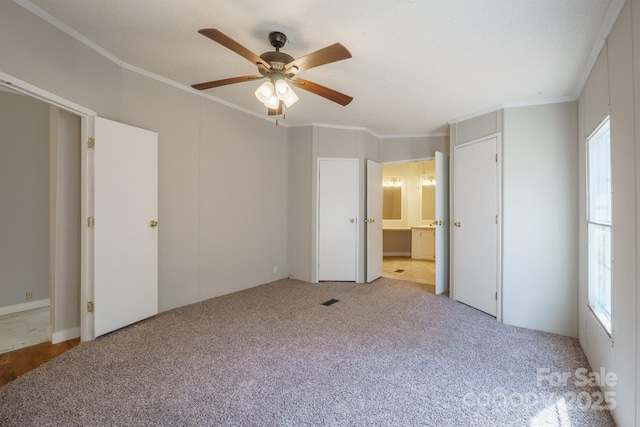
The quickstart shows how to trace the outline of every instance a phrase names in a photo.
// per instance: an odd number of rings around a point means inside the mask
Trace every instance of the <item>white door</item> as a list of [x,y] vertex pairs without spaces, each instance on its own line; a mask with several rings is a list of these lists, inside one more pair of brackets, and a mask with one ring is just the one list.
[[158,313],[158,265],[157,256],[158,228],[151,221],[157,221],[158,197],[157,183],[158,179],[157,133],[100,118],[95,120],[94,177],[94,338],[154,315]]
[[359,159],[320,159],[318,167],[318,281],[356,281],[357,251],[358,189],[359,185],[358,174]]
[[435,245],[436,280],[435,287],[436,294],[440,294],[446,291],[449,287],[449,221],[448,217],[449,209],[449,174],[448,159],[446,155],[440,152],[435,152],[436,186],[435,206],[436,210]]
[[453,232],[453,290],[455,299],[494,316],[497,311],[498,255],[498,185],[497,136],[487,139],[455,147],[454,157]]
[[366,282],[370,282],[382,276],[383,264],[383,233],[382,208],[383,204],[382,197],[383,192],[382,185],[383,178],[382,176],[383,166],[370,160],[367,160],[367,210],[365,222],[367,237],[367,267]]

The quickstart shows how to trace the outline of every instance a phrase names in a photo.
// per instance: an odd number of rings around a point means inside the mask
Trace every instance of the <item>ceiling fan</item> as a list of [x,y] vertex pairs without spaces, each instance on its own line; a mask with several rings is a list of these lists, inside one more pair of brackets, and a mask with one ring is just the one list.
[[286,35],[277,31],[269,33],[270,44],[274,47],[275,51],[266,52],[258,56],[245,47],[216,29],[200,29],[199,33],[237,53],[257,66],[260,75],[252,75],[235,77],[196,84],[192,85],[193,89],[204,90],[225,85],[266,78],[269,79],[256,90],[255,95],[268,109],[268,115],[281,115],[283,103],[287,108],[299,99],[289,85],[311,92],[344,106],[350,103],[353,98],[337,91],[298,77],[297,74],[305,70],[330,63],[351,58],[350,52],[340,43],[336,43],[297,59],[279,50],[287,43]]

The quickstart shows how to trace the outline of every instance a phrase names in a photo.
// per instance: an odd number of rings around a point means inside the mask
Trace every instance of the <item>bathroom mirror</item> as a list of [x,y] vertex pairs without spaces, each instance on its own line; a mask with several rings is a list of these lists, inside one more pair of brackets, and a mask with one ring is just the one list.
[[402,220],[402,177],[383,177],[383,220]]

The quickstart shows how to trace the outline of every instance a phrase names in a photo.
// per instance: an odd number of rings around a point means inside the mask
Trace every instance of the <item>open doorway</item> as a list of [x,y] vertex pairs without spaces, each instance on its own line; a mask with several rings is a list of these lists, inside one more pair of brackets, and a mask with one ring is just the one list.
[[448,196],[447,180],[448,170],[445,156],[441,153],[436,153],[436,157],[401,163],[387,164],[383,166],[383,276],[414,282],[419,284],[431,293],[441,293],[448,289],[448,237],[447,226]]
[[[55,339],[59,341],[79,336],[80,253],[80,118],[31,96],[0,86],[0,133],[0,195],[3,220],[0,227],[0,354]],[[56,276],[62,285],[54,286]],[[54,304],[56,298],[60,304]]]

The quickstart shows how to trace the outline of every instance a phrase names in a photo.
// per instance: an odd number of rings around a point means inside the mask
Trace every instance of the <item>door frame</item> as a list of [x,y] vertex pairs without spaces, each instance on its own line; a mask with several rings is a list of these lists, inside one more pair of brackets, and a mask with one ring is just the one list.
[[[449,215],[450,219],[449,230],[449,237],[453,236],[454,231],[453,224],[456,213],[454,204],[455,198],[455,184],[454,180],[455,166],[455,157],[456,149],[482,142],[491,139],[496,138],[497,168],[497,201],[498,205],[497,210],[498,214],[497,241],[497,279],[496,290],[497,294],[496,309],[496,318],[499,322],[503,322],[503,285],[502,281],[503,273],[503,219],[504,215],[503,202],[503,145],[501,132],[497,132],[476,139],[452,146],[450,150],[449,177]],[[449,255],[450,298],[457,301],[456,295],[454,265],[455,263],[453,239],[450,238]]]
[[[0,71],[0,85],[57,107],[80,117],[80,145],[81,149],[80,206],[81,229],[80,238],[80,335],[81,341],[93,340],[93,317],[86,309],[88,301],[93,300],[93,234],[90,228],[83,226],[85,219],[93,215],[93,167],[92,156],[88,148],[87,141],[94,136],[94,123],[97,113],[73,102]],[[54,310],[60,309],[61,300],[53,299]],[[54,331],[52,341],[56,339],[56,332]],[[54,290],[58,286],[54,281]],[[70,339],[66,337],[62,339]]]

